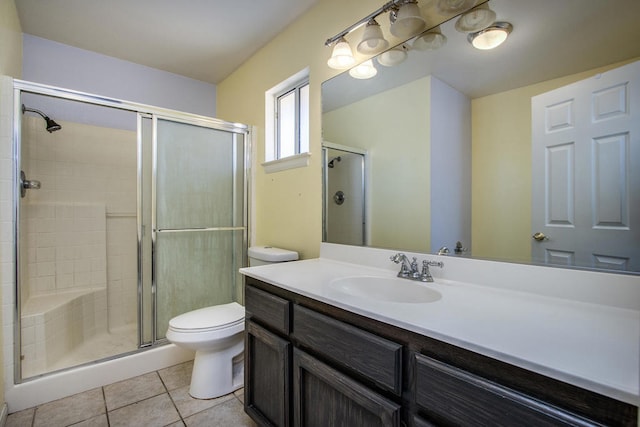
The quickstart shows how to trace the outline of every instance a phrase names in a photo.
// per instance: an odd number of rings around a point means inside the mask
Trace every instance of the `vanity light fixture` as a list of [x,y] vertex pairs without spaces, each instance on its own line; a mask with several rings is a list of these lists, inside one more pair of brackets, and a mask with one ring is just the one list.
[[350,33],[363,25],[367,24],[362,39],[356,47],[358,53],[369,55],[380,53],[388,48],[389,43],[384,38],[381,30],[375,18],[384,13],[390,12],[391,27],[390,31],[394,36],[405,39],[418,33],[425,27],[425,20],[422,16],[416,0],[390,0],[381,7],[334,36],[326,40],[325,46],[334,46],[331,58],[327,62],[329,67],[340,70],[349,68],[355,64],[352,51],[345,37]]
[[349,44],[343,36],[337,42],[332,51],[332,55],[327,62],[328,66],[334,69],[340,70],[344,70],[349,68],[354,65],[356,61],[353,55],[351,48]]
[[375,55],[380,53],[389,47],[389,43],[383,36],[380,26],[375,19],[371,19],[366,25],[362,39],[356,48],[359,53],[367,55]]
[[370,59],[350,69],[349,72],[350,76],[357,79],[368,79],[373,77],[377,74],[377,70],[374,65],[372,60]]
[[440,48],[445,45],[447,40],[446,36],[441,33],[440,26],[437,27],[422,34],[415,38],[412,44],[412,48],[414,49],[423,51],[428,50],[435,50]]
[[402,44],[384,52],[378,56],[376,58],[379,64],[388,67],[396,66],[405,61],[408,55],[408,47],[404,44]]
[[511,24],[507,22],[495,22],[494,24],[484,29],[474,33],[470,33],[467,38],[470,43],[477,49],[486,50],[492,49],[498,46],[504,42],[512,31],[513,28]]
[[397,10],[392,10],[390,16],[391,23],[390,30],[391,34],[399,38],[405,38],[413,36],[423,30],[425,25],[425,19],[422,17],[416,0],[412,0],[400,5]]
[[488,3],[484,3],[461,15],[455,23],[455,27],[457,31],[465,33],[477,32],[490,26],[496,19],[496,13],[488,7]]

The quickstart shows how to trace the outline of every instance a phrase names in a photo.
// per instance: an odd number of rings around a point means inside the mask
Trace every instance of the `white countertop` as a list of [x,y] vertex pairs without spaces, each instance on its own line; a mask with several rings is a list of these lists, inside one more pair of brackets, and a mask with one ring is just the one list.
[[437,301],[428,303],[391,303],[333,293],[327,285],[334,279],[353,276],[395,277],[395,272],[388,269],[319,258],[315,259],[240,269],[241,273],[296,293],[396,326],[492,357],[511,364],[635,405],[640,405],[640,310],[570,300],[532,293],[466,283],[436,277],[435,283],[419,284],[439,291],[443,297]]

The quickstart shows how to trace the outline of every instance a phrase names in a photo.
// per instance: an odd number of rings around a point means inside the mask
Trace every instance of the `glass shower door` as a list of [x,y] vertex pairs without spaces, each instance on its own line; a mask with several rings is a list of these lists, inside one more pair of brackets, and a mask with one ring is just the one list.
[[245,258],[246,220],[244,165],[245,147],[244,135],[195,123],[154,118],[156,141],[154,160],[154,207],[153,220],[155,298],[156,340],[164,338],[170,318],[199,308],[237,301],[242,289],[242,279],[238,272]]

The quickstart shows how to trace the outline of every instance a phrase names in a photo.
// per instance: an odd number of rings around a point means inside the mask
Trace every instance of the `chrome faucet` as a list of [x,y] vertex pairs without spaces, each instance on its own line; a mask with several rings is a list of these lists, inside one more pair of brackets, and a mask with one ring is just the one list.
[[398,253],[390,257],[390,260],[397,264],[401,263],[400,270],[397,275],[398,277],[425,282],[433,282],[434,280],[429,270],[429,266],[436,266],[442,268],[443,266],[443,262],[439,262],[423,260],[422,265],[422,270],[419,272],[417,258],[413,257],[411,262],[406,255],[402,253]]

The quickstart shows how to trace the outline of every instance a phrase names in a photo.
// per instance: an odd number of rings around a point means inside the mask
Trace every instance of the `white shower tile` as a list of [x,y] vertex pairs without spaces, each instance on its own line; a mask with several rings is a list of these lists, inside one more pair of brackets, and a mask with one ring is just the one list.
[[37,247],[42,248],[47,247],[51,247],[55,246],[56,240],[56,233],[43,232],[45,233],[34,233],[35,238]]
[[55,248],[53,247],[46,247],[44,248],[37,248],[36,251],[36,258],[38,262],[54,261],[55,259]]
[[38,277],[51,276],[55,275],[55,262],[38,262],[36,265]]

